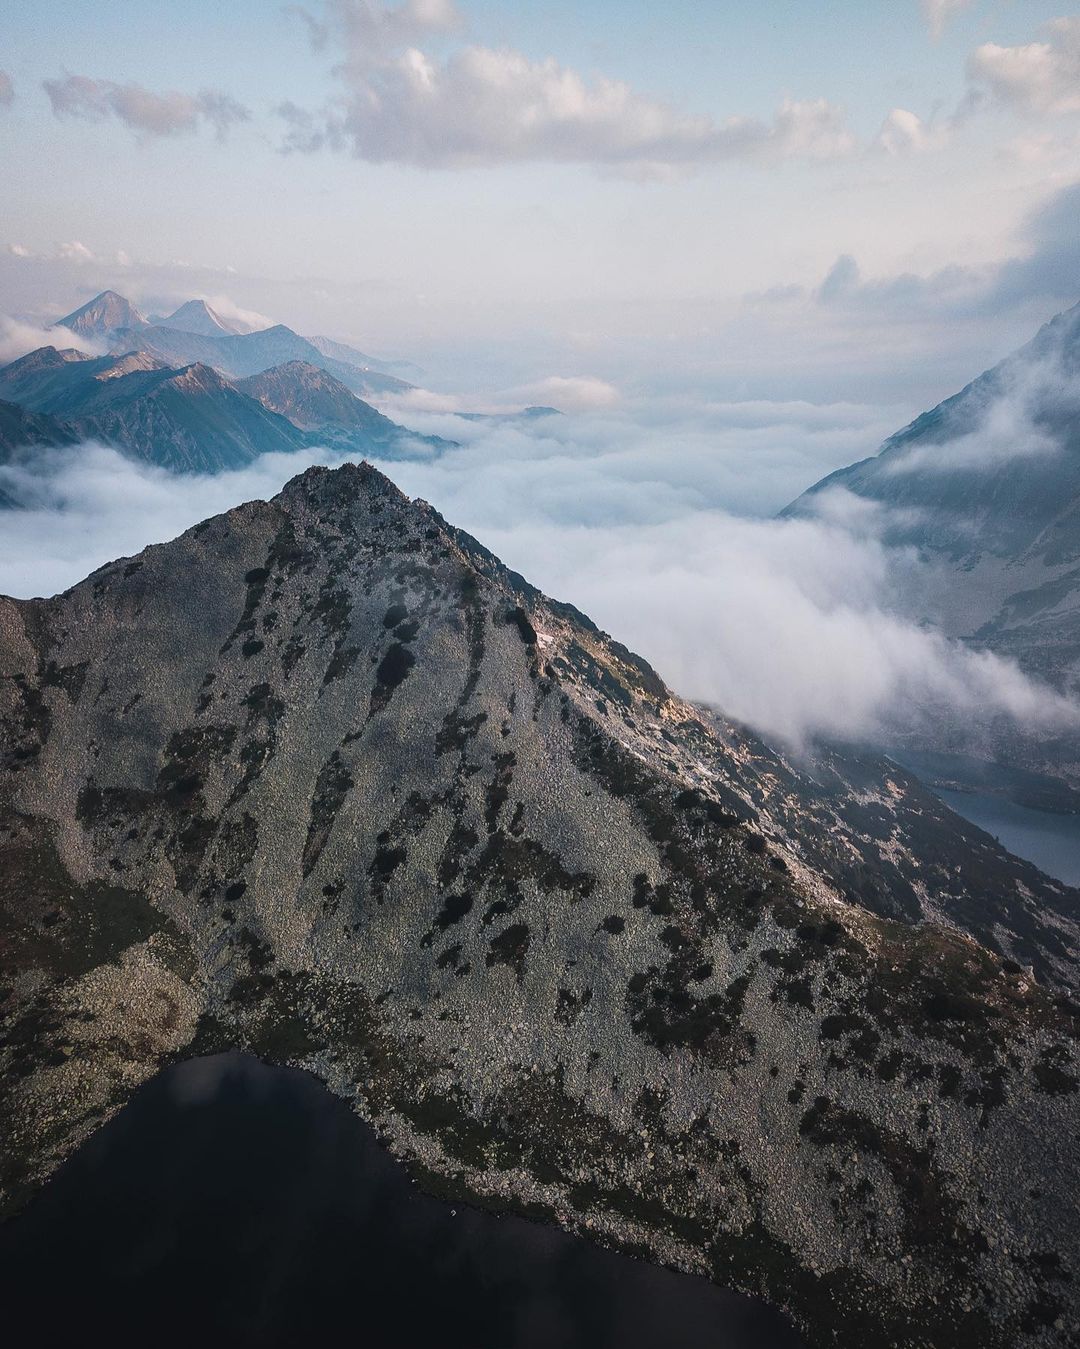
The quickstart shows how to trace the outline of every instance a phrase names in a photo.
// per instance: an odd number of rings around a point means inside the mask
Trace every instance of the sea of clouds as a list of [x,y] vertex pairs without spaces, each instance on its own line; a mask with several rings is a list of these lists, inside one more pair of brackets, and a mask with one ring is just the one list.
[[[910,729],[929,715],[1001,715],[1046,728],[1075,722],[1076,710],[1005,661],[946,639],[918,622],[921,595],[934,581],[912,552],[887,545],[874,509],[834,509],[812,519],[776,519],[776,511],[826,472],[872,453],[894,424],[895,410],[846,404],[768,403],[699,404],[625,401],[593,390],[579,398],[574,412],[524,421],[497,416],[467,421],[448,400],[417,394],[387,409],[415,430],[454,439],[459,447],[437,455],[417,440],[414,456],[378,464],[409,496],[424,498],[548,593],[572,602],[653,663],[673,687],[796,746],[816,737],[879,740]],[[56,594],[115,557],[132,555],[244,500],[269,497],[310,464],[343,462],[341,456],[318,450],[263,457],[242,470],[209,477],[172,475],[95,444],[31,454],[0,468],[0,491],[21,504],[0,517],[0,591],[20,597]]]

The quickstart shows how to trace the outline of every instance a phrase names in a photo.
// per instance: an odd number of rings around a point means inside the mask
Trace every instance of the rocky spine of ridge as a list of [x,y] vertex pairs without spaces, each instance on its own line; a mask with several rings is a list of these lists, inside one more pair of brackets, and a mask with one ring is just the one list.
[[[3,954],[3,1199],[15,1207],[162,1063],[235,1045],[310,1070],[376,1126],[387,1144],[432,1191],[547,1219],[596,1239],[764,1296],[789,1309],[815,1345],[1017,1349],[1075,1343],[1078,1283],[1075,947],[1015,957],[987,910],[1037,894],[1059,934],[1074,932],[1077,893],[1047,884],[941,811],[935,859],[919,867],[917,811],[902,774],[797,773],[746,734],[676,699],[651,669],[569,607],[549,600],[367,466],[305,472],[271,502],[253,502],[98,573],[54,601],[0,601],[0,950]],[[977,849],[994,863],[985,893],[967,894],[964,877]]]

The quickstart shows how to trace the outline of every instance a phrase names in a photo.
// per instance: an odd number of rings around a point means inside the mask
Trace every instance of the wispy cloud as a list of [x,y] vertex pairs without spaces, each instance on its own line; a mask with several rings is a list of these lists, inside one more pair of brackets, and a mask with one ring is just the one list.
[[99,349],[91,342],[65,328],[58,326],[47,328],[0,314],[0,365],[6,364],[32,351],[45,346],[54,346],[58,348],[74,348],[92,354],[98,354]]
[[940,37],[949,21],[957,14],[971,5],[974,0],[920,0],[920,6],[926,21],[935,38]]
[[98,121],[115,118],[141,136],[155,138],[194,133],[203,125],[211,126],[219,139],[224,139],[233,126],[250,119],[250,112],[230,96],[219,91],[205,90],[196,95],[172,91],[157,93],[133,82],[123,84],[75,74],[68,74],[60,78],[42,82],[56,117]]
[[4,70],[0,69],[0,109],[4,109],[8,108],[13,104],[15,97],[14,85],[10,74]]

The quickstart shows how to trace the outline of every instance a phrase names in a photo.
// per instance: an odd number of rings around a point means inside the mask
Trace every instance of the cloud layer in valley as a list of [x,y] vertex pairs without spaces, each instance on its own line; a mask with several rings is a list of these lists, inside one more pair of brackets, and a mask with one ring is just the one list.
[[[911,727],[928,709],[1003,714],[1030,725],[1066,722],[1074,711],[1024,678],[1012,665],[923,630],[906,615],[921,578],[913,556],[884,545],[872,515],[792,521],[748,516],[773,509],[829,468],[873,450],[882,426],[865,407],[741,404],[682,411],[621,405],[533,422],[466,421],[452,412],[419,411],[415,399],[408,420],[418,430],[452,434],[462,447],[445,455],[380,465],[408,494],[425,498],[551,594],[570,600],[653,662],[674,687],[797,745],[816,735],[860,739]],[[0,489],[19,497],[26,509],[6,513],[0,541],[0,590],[22,595],[63,589],[105,561],[175,535],[206,516],[248,499],[268,496],[311,462],[340,462],[317,451],[263,457],[248,469],[208,479],[180,478],[135,464],[100,446],[87,446],[0,469]]]
[[45,346],[54,346],[59,349],[72,348],[94,355],[100,354],[100,348],[90,341],[66,328],[58,326],[45,328],[35,324],[23,322],[0,314],[0,365],[7,364],[32,351]]

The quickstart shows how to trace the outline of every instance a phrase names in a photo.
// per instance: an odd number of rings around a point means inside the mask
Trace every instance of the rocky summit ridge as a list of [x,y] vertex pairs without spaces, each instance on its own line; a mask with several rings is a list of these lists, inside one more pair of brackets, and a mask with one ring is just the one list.
[[270,502],[252,501],[43,601],[0,600],[0,979],[4,1205],[14,1209],[163,1063],[232,1046],[309,1069],[352,1105],[429,1189],[492,1207],[509,1207],[763,1296],[788,1309],[813,1344],[1008,1349],[1076,1343],[1078,1287],[1077,895],[1016,860],[926,796],[897,767],[868,760],[794,765],[736,726],[677,699],[652,669],[570,607],[546,598],[475,542],[366,466],[308,470]]

